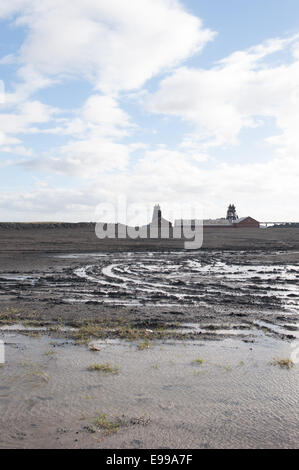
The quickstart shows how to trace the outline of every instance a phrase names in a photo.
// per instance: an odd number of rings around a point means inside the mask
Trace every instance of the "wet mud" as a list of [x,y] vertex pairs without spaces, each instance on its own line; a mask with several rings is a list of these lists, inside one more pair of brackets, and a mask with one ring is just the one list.
[[298,362],[289,370],[272,365],[272,360],[292,357],[299,348],[298,314],[299,310],[299,252],[276,250],[223,251],[219,250],[188,252],[182,250],[108,251],[89,253],[0,253],[0,338],[5,344],[5,363],[0,369],[0,448],[291,448],[298,447]]
[[0,300],[2,313],[8,308],[17,308],[23,321],[34,311],[34,320],[51,324],[59,321],[69,326],[100,319],[117,321],[121,319],[139,327],[152,327],[167,323],[194,324],[200,324],[196,332],[209,338],[221,333],[223,337],[234,334],[251,337],[253,332],[261,331],[288,340],[296,338],[299,307],[299,252],[284,252],[206,251],[192,252],[180,251],[166,252],[147,251],[139,252],[76,254],[23,255],[21,263],[10,257],[2,258],[0,274]]

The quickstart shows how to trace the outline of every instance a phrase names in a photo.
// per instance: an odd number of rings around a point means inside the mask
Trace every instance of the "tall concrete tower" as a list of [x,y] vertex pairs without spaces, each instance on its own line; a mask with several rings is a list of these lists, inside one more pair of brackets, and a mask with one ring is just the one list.
[[152,223],[161,224],[161,209],[159,205],[159,204],[155,205],[154,207],[152,219]]

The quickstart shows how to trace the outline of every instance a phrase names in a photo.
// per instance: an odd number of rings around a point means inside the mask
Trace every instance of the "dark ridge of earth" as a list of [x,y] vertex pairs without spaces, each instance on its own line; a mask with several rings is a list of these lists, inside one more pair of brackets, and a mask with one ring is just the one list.
[[[88,253],[100,251],[177,250],[184,249],[184,240],[174,239],[108,239],[100,240],[95,236],[95,223],[79,223],[75,224],[69,223],[0,223],[0,252],[12,252],[75,253]],[[299,228],[270,228],[266,229],[246,228],[212,228],[204,228],[203,249],[213,250],[217,249],[224,250],[299,250]]]

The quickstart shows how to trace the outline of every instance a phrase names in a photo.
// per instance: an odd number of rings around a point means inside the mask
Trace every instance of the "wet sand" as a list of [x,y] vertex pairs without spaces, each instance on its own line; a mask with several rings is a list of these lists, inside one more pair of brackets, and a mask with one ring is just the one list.
[[[14,333],[5,333],[7,363],[0,371],[1,448],[187,448],[298,448],[298,395],[299,391],[298,366],[288,370],[269,364],[276,357],[289,357],[291,347],[289,343],[265,337],[252,346],[238,340],[226,340],[219,342],[153,342],[148,350],[138,350],[136,343],[118,342],[98,342],[99,352],[92,352],[86,347],[47,337],[31,339]],[[117,374],[88,371],[88,367],[96,362],[116,365],[119,369]],[[104,422],[121,423],[118,430],[110,433],[96,425],[96,419],[104,416]],[[199,358],[203,360],[201,364],[193,362]]]
[[[21,230],[17,239],[17,229],[9,230],[1,241],[0,264],[0,339],[5,340],[6,362],[0,369],[1,448],[263,448],[298,448],[298,364],[288,370],[269,364],[274,358],[291,358],[298,349],[299,273],[299,250],[293,249],[298,240],[289,238],[279,250],[274,238],[267,240],[267,248],[244,248],[244,238],[240,237],[235,250],[221,248],[189,252],[168,245],[165,250],[159,240],[156,247],[119,247],[88,245],[88,253],[84,252],[88,238],[69,239],[66,233],[73,229],[61,229],[61,238],[54,227],[51,237],[49,228]],[[90,364],[107,362],[120,368],[117,374],[87,371]],[[109,434],[94,422],[100,415],[102,423],[118,430]],[[97,351],[90,351],[90,342],[96,345]],[[203,362],[193,363],[199,357]]]

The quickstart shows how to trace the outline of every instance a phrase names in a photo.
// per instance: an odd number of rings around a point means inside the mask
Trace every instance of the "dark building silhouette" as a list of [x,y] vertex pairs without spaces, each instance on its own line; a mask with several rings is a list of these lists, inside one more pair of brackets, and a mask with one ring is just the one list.
[[238,219],[238,214],[237,216],[236,208],[234,204],[230,204],[227,211],[226,220],[229,220],[231,222]]

